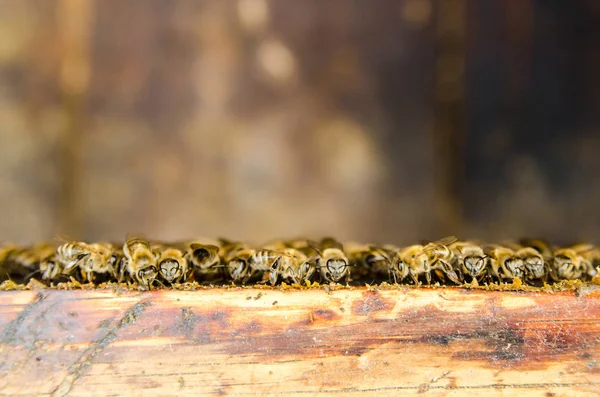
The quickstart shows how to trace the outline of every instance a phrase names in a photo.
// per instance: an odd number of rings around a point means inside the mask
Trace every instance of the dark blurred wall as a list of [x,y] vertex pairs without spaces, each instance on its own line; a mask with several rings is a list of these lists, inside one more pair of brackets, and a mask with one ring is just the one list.
[[[466,237],[497,238],[536,233],[556,239],[597,238],[600,220],[595,204],[600,198],[600,181],[595,174],[600,164],[599,1],[495,1],[453,0],[451,7],[432,0],[313,0],[141,1],[5,1],[0,4],[0,239],[26,242],[61,234],[92,239],[120,239],[129,231],[167,239],[203,235],[262,240],[278,236],[333,234],[341,238],[406,242],[446,234],[441,217],[452,215],[434,210],[450,191],[457,197],[456,229]],[[457,69],[463,86],[455,103],[457,122],[445,129],[446,118],[440,118],[439,87],[444,81],[444,48],[450,48],[467,63]],[[445,166],[435,145],[440,128],[456,137],[460,153],[451,169],[459,189],[445,191],[439,180]],[[445,23],[464,21],[464,37],[449,47],[444,40]]]

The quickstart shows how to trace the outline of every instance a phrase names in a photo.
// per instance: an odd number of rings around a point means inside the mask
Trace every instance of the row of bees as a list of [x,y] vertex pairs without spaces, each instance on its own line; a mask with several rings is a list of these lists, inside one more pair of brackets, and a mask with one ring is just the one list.
[[460,240],[455,237],[447,237],[436,241],[405,247],[351,243],[343,244],[332,238],[325,238],[320,241],[301,239],[275,241],[259,246],[221,239],[214,241],[201,240],[170,243],[150,241],[144,238],[127,238],[126,243],[46,242],[30,246],[3,245],[0,249],[0,278],[25,282],[32,278],[48,283],[74,280],[97,283],[111,281],[125,282],[148,288],[192,281],[211,283],[276,283],[304,284],[308,281],[318,281],[322,283],[337,283],[385,281],[416,284],[511,283],[517,278],[530,285],[541,285],[547,282],[565,280],[590,280],[600,269],[600,249],[590,244],[581,244],[568,247],[556,247],[542,240],[524,240],[493,244]]

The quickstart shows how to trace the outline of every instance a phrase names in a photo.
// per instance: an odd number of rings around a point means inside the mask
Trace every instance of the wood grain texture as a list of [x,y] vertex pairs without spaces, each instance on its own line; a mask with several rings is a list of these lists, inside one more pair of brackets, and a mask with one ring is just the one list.
[[422,394],[431,395],[595,395],[600,393],[600,292],[568,293],[497,292],[451,288],[435,289],[409,289],[373,291],[363,288],[327,291],[321,289],[301,290],[218,289],[193,291],[114,292],[109,290],[77,291],[16,291],[0,293],[0,392],[9,395],[42,395],[65,396],[116,395],[135,396],[178,395],[316,395],[321,394],[378,395]]

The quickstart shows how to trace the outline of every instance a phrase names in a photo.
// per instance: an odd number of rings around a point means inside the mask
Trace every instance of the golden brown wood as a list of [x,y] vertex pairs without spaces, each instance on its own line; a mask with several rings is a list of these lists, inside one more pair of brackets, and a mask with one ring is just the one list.
[[108,290],[78,291],[13,291],[0,293],[0,392],[10,395],[42,395],[67,396],[112,395],[138,396],[175,395],[306,395],[329,394],[368,395],[400,395],[424,393],[428,395],[594,395],[600,392],[600,293],[596,291],[555,293],[499,292],[449,288],[370,291],[364,288],[329,291],[321,289],[300,290],[216,289],[193,291],[116,292]]

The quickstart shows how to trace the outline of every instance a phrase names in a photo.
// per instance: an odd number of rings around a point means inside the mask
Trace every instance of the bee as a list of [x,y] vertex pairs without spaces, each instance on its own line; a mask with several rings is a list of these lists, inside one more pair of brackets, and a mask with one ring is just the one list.
[[317,257],[315,256],[310,258],[303,252],[294,248],[285,248],[280,251],[281,257],[272,264],[269,274],[269,282],[273,285],[275,285],[280,277],[283,281],[288,280],[295,284],[300,284],[304,281],[310,279],[316,271],[317,265]]
[[525,272],[524,276],[526,281],[531,282],[538,280],[545,282],[550,274],[550,263],[552,262],[553,252],[552,246],[546,241],[542,239],[522,239],[517,243],[519,244],[509,243],[508,246],[514,249],[517,256],[523,259],[524,262]]
[[536,280],[540,280],[541,282],[545,282],[549,274],[549,270],[548,261],[544,259],[544,257],[537,249],[530,247],[526,247],[520,249],[515,252],[515,255],[523,260],[525,271],[524,277],[526,281],[533,282]]
[[487,257],[482,248],[478,245],[468,242],[455,242],[449,246],[456,256],[457,262],[458,274],[461,280],[464,280],[465,275],[470,277],[472,281],[480,282],[489,275],[487,271]]
[[188,262],[184,255],[184,252],[178,248],[158,243],[152,244],[152,250],[155,254],[157,261],[160,277],[166,282],[170,284],[176,283],[182,281],[186,281],[188,273]]
[[572,280],[586,278],[596,275],[596,271],[593,266],[591,261],[583,255],[583,251],[580,250],[587,247],[581,247],[567,248],[561,248],[554,251],[553,260],[553,265],[551,271],[551,275],[554,280]]
[[308,244],[312,249],[318,253],[317,263],[317,267],[320,271],[321,279],[330,282],[338,283],[343,277],[347,283],[350,281],[350,269],[348,260],[344,252],[342,244],[332,238],[327,237],[327,238],[322,239],[320,244],[313,242],[308,242]]
[[254,250],[250,249],[245,249],[243,250],[236,250],[235,254],[231,254],[226,261],[226,268],[228,271],[229,275],[234,282],[246,283],[251,276],[252,277],[250,264],[251,258],[254,254]]
[[0,280],[7,279],[11,271],[10,270],[11,265],[10,260],[10,255],[15,251],[19,250],[19,246],[12,244],[6,244],[0,248],[0,272],[2,273],[2,277],[0,277]]
[[543,239],[521,239],[518,244],[522,247],[529,247],[534,249],[540,253],[544,258],[551,258],[553,255],[553,248],[551,244],[547,241]]
[[111,242],[110,245],[112,249],[112,253],[109,260],[110,265],[115,271],[115,279],[119,282],[119,273],[123,266],[124,256],[122,244]]
[[590,244],[579,244],[572,247],[576,252],[584,258],[591,263],[592,269],[588,274],[593,277],[597,276],[600,271],[600,248],[594,246]]
[[523,279],[525,270],[523,259],[515,254],[515,251],[509,248],[497,245],[486,246],[484,250],[488,260],[490,276],[495,278],[500,283],[504,282],[508,280],[512,281],[516,278]]
[[221,271],[222,269],[220,265],[221,260],[219,255],[220,249],[218,246],[210,244],[205,244],[194,242],[186,244],[186,251],[187,249],[186,258],[191,265],[195,273],[204,277],[208,275],[213,275],[217,271]]
[[401,282],[411,275],[411,279],[416,283],[418,283],[418,278],[414,278],[411,272],[411,268],[409,264],[412,259],[412,255],[406,255],[410,250],[403,249],[393,248],[393,254],[390,258],[389,266],[388,271],[390,277],[390,281],[392,281],[396,284]]
[[22,247],[14,246],[7,248],[5,252],[1,255],[5,256],[5,257],[2,269],[7,277],[15,276],[23,278],[25,280],[29,279],[33,274],[39,273],[39,265],[42,260],[50,256],[54,253],[55,248],[54,244],[48,242],[44,242],[32,246]]
[[79,267],[85,280],[89,282],[93,282],[96,275],[109,275],[116,279],[117,269],[111,260],[113,253],[113,249],[111,245],[107,243],[94,243],[88,245],[87,249],[90,253],[79,262]]
[[271,268],[275,262],[279,261],[282,255],[280,252],[272,250],[266,249],[260,249],[256,250],[251,250],[252,252],[249,259],[249,264],[252,271],[256,273],[261,273],[268,272]]
[[40,267],[40,271],[42,280],[47,281],[59,281],[63,276],[63,268],[61,263],[57,259],[56,254],[53,254],[48,257],[41,260],[39,267]]
[[56,259],[61,265],[63,275],[71,275],[75,269],[80,268],[80,266],[91,254],[93,249],[88,243],[72,241],[70,242],[65,242],[56,248]]
[[6,244],[1,247],[0,248],[0,265],[4,263],[12,252],[19,248],[17,245],[13,244]]
[[355,278],[365,278],[371,276],[376,277],[388,273],[390,282],[392,279],[392,259],[394,255],[394,248],[385,247],[372,244],[368,245],[364,245],[353,243],[343,245],[352,268],[352,273]]
[[124,257],[122,261],[119,276],[119,282],[123,282],[125,275],[127,271],[128,277],[147,289],[152,285],[158,274],[157,258],[152,251],[150,244],[147,240],[137,237],[127,239],[123,246],[123,251]]
[[[424,246],[420,245],[410,246],[407,250],[403,252],[404,259],[410,266],[409,274],[415,283],[418,284],[418,277],[422,274],[425,276],[427,284],[431,284],[431,275],[432,271],[441,280],[448,279],[457,284],[461,284],[461,281],[454,268],[456,260],[454,253],[448,246],[458,240],[455,236],[449,236],[444,238],[430,243]],[[413,257],[408,257],[411,253]]]

